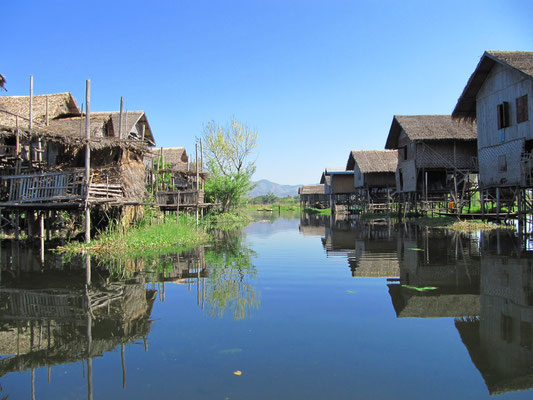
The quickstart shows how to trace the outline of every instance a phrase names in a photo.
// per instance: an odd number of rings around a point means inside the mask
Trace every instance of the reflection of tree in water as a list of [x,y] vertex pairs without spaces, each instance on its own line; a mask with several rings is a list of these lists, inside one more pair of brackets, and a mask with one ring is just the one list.
[[257,270],[252,264],[251,259],[256,253],[246,245],[242,231],[222,231],[217,233],[217,244],[205,252],[205,259],[210,272],[207,300],[207,305],[210,316],[215,317],[223,317],[226,311],[231,311],[235,320],[244,319],[252,309],[258,308],[260,301],[260,294],[250,281],[257,276]]

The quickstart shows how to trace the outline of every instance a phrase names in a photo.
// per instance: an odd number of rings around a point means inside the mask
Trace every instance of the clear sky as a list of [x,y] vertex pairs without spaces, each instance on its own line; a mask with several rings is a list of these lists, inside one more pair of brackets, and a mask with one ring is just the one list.
[[122,95],[128,110],[145,110],[158,146],[183,146],[193,155],[195,139],[209,120],[225,123],[234,117],[256,129],[259,134],[256,180],[265,179],[284,184],[317,183],[326,166],[345,166],[350,150],[383,149],[394,114],[450,114],[469,77],[485,50],[533,50],[533,0],[398,1],[284,0],[93,1],[71,2],[52,0],[0,0],[0,71],[7,79],[8,95],[28,95],[29,75],[34,75],[34,92],[40,94],[71,91],[80,106],[84,99],[85,79],[91,79],[91,110],[96,111],[118,110]]

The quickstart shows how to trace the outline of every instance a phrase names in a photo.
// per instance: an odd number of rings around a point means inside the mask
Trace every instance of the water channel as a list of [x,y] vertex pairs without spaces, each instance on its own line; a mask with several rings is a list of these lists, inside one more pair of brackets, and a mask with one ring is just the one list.
[[67,260],[47,250],[44,265],[32,250],[4,242],[1,250],[0,315],[0,399],[338,399],[369,399],[532,398],[533,388],[533,252],[525,250],[512,232],[461,234],[386,220],[331,220],[328,216],[261,216],[240,232],[220,232],[216,243],[183,253],[143,259],[106,262],[81,257]]

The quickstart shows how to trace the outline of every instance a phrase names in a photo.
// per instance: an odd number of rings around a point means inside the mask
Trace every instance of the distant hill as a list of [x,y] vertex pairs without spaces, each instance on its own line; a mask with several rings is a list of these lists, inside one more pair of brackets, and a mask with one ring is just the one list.
[[265,195],[271,192],[278,197],[297,196],[298,194],[298,188],[302,185],[284,185],[278,184],[264,179],[256,182],[256,187],[252,191],[248,192],[249,196],[253,197]]

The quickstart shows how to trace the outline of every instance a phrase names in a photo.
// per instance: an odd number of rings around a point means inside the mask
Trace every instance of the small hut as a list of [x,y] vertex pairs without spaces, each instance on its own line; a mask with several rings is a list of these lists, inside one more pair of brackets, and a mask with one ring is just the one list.
[[355,198],[356,190],[354,186],[354,171],[346,171],[344,168],[338,167],[336,168],[326,168],[322,175],[320,183],[325,185],[325,192],[329,197],[330,206],[332,213],[341,214],[350,213],[350,205]]
[[319,185],[305,185],[297,189],[300,197],[300,203],[302,208],[309,207],[319,208],[323,208],[328,206],[328,199],[325,193],[325,189],[324,184]]
[[354,171],[354,185],[357,191],[357,204],[360,208],[371,212],[390,211],[392,206],[393,200],[392,196],[395,191],[395,177],[398,161],[397,150],[365,151],[354,151],[350,152],[346,167],[347,171]]
[[533,123],[529,116],[533,114],[533,105],[529,99],[533,96],[533,52],[486,51],[483,55],[465,87],[452,114],[453,119],[465,120],[477,123],[478,138],[477,147],[478,152],[480,185],[483,194],[482,199],[495,199],[499,209],[502,202],[512,205],[518,200],[521,209],[533,208],[526,206],[520,200],[525,200],[524,189],[533,189]]
[[477,168],[476,157],[476,129],[475,125],[459,123],[447,115],[412,115],[408,116],[394,116],[386,143],[385,148],[398,150],[398,165],[396,173],[396,189],[407,206],[416,208],[420,200],[427,209],[443,202],[460,208],[470,200],[476,181]]
[[174,210],[182,209],[186,210],[197,209],[202,210],[209,205],[204,202],[204,185],[208,175],[201,164],[201,159],[191,163],[184,147],[167,148],[153,149],[148,156],[150,159],[147,164],[151,167],[152,185],[159,207],[163,210]]

